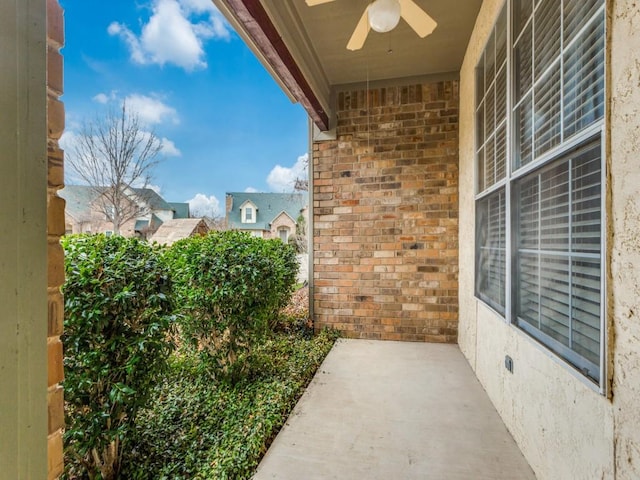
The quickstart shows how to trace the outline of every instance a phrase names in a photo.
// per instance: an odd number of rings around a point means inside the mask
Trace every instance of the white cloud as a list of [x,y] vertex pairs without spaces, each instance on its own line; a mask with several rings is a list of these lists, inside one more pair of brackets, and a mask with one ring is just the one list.
[[179,0],[182,6],[188,16],[205,14],[208,15],[207,21],[200,22],[194,25],[197,34],[201,35],[205,38],[216,38],[228,40],[230,37],[230,28],[226,20],[211,0]]
[[159,195],[161,195],[161,187],[158,185],[153,184],[149,184],[145,187],[154,191]]
[[107,30],[110,35],[120,37],[129,47],[132,61],[139,64],[172,64],[183,68],[188,71],[207,66],[204,56],[203,41],[211,38],[230,39],[230,28],[223,17],[210,0],[154,0],[151,18],[142,27],[141,35],[137,36],[126,25],[116,22],[111,23]]
[[[65,156],[68,158],[74,155],[75,150],[80,140],[80,135],[71,129],[66,129],[59,140],[59,145],[65,152]],[[66,161],[64,172],[65,182],[69,184],[87,184],[73,168],[70,161]]]
[[176,124],[180,123],[179,117],[176,110],[165,103],[160,99],[158,95],[151,93],[151,96],[137,93],[130,94],[122,100],[115,90],[108,93],[100,92],[92,98],[96,102],[104,105],[115,102],[121,107],[123,103],[126,104],[128,111],[134,113],[143,124],[148,125],[153,125],[163,123],[166,121]]
[[301,155],[292,167],[284,167],[280,165],[277,165],[272,169],[267,178],[267,183],[273,191],[282,192],[293,191],[296,179],[306,179],[308,174],[308,154]]
[[71,152],[74,148],[78,141],[78,134],[72,130],[66,129],[63,133],[59,140],[59,145],[64,151]]
[[109,99],[107,95],[103,93],[99,93],[93,97],[93,100],[99,103],[104,104],[108,103]]
[[193,198],[187,201],[190,207],[190,213],[192,217],[200,217],[204,216],[215,217],[221,214],[219,201],[214,195],[208,196],[198,192]]
[[247,193],[256,193],[259,191],[255,188],[250,186],[246,188],[245,188],[244,192]]
[[170,140],[165,137],[161,137],[161,151],[164,155],[177,157],[182,155],[181,151],[176,147],[174,142]]
[[125,42],[129,48],[132,61],[139,64],[149,63],[146,58],[146,56],[139,39],[135,35],[135,34],[124,25],[117,22],[112,22],[108,27],[107,32],[112,36],[120,36]]
[[175,124],[180,123],[175,109],[167,105],[160,100],[156,98],[138,94],[131,94],[125,98],[124,102],[126,103],[128,109],[136,114],[143,123],[148,124],[157,124],[161,123],[165,120],[169,120]]
[[96,102],[102,104],[106,104],[117,99],[117,92],[115,91],[111,91],[111,92],[107,94],[108,93],[101,92],[96,95],[91,99],[95,101]]
[[217,11],[215,6],[211,0],[181,0],[181,3],[184,9],[188,12],[203,13],[208,12],[212,12]]

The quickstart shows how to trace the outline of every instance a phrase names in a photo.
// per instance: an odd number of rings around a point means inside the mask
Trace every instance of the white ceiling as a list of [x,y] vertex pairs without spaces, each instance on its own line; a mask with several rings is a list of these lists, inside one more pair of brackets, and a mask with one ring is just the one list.
[[419,38],[403,19],[392,32],[380,33],[371,30],[363,48],[354,52],[347,50],[346,46],[355,27],[370,0],[340,0],[308,8],[304,0],[262,0],[269,13],[289,9],[291,16],[289,23],[297,17],[306,36],[329,84],[334,85],[345,84],[376,80],[455,72],[459,71],[463,58],[482,0],[414,0],[439,24],[434,32],[425,38]]

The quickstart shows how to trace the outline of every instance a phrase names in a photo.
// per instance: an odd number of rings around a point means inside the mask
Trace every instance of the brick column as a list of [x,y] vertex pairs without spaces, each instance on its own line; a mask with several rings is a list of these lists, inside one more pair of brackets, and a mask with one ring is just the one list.
[[64,413],[63,390],[59,383],[63,380],[63,351],[60,339],[63,328],[63,300],[60,289],[64,281],[64,255],[59,241],[65,230],[65,203],[56,193],[63,185],[63,152],[58,145],[58,141],[63,132],[65,115],[63,103],[58,99],[63,92],[63,60],[59,51],[64,41],[63,11],[57,0],[47,0],[47,111],[48,133],[48,184],[47,207],[48,261],[48,390],[47,394],[48,412],[48,479],[58,478],[63,472],[63,453],[62,430],[64,426]]

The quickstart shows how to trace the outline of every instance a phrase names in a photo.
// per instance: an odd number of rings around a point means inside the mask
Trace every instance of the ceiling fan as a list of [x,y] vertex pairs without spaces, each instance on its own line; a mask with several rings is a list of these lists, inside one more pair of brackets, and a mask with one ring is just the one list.
[[[347,49],[354,51],[362,48],[371,29],[382,33],[390,31],[396,27],[401,17],[405,20],[421,39],[432,33],[438,23],[412,0],[375,0],[367,6],[354,31],[347,45]],[[336,0],[305,0],[309,7],[331,2]]]

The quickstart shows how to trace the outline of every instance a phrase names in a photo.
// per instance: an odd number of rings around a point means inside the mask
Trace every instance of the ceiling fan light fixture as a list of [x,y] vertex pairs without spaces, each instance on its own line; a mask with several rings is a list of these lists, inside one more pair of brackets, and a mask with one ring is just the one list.
[[398,0],[375,0],[368,8],[368,20],[371,28],[377,32],[382,33],[388,32],[394,29],[398,25],[401,15],[401,7]]

